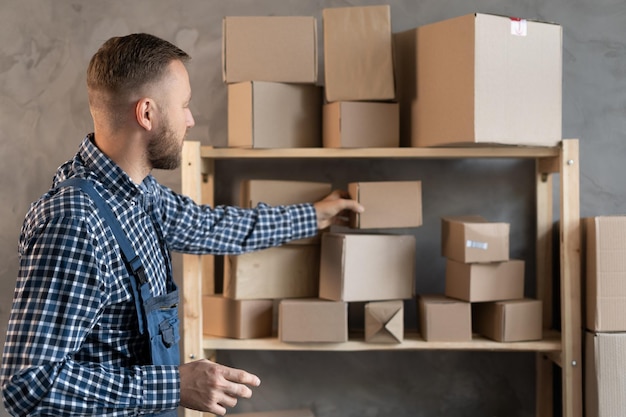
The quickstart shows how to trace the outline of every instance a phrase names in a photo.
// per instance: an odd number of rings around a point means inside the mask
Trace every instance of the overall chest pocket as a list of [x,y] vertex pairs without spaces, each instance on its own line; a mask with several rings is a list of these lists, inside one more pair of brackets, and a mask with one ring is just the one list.
[[145,311],[149,333],[152,363],[156,365],[178,365],[180,362],[179,345],[180,337],[180,323],[178,315],[178,304],[179,298],[177,290],[163,296],[155,297],[148,300],[145,304]]

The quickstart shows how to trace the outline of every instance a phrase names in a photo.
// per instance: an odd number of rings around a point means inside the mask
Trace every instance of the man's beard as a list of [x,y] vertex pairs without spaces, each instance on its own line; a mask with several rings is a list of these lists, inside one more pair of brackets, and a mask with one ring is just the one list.
[[167,124],[159,132],[155,132],[154,136],[151,137],[147,151],[149,160],[153,169],[173,170],[179,167],[181,156],[181,146],[179,142],[176,138],[174,133]]

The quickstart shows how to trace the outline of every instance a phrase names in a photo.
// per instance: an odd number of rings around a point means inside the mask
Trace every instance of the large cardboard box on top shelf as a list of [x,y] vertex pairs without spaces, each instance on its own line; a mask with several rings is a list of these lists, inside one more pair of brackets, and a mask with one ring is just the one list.
[[322,147],[321,123],[322,102],[321,87],[313,85],[253,81],[228,84],[228,146],[244,148],[283,148]]
[[603,333],[585,332],[585,417],[609,417],[622,416],[626,407],[626,357],[626,333]]
[[244,300],[228,299],[221,294],[203,295],[203,334],[221,337],[244,339],[270,337],[273,329],[273,300],[262,299]]
[[497,262],[509,260],[509,242],[510,224],[500,222],[489,222],[481,216],[450,216],[442,218],[442,255],[449,259],[464,263],[485,262]]
[[626,332],[626,216],[600,216],[584,218],[586,275],[585,279],[586,321],[587,329],[598,332]]
[[476,13],[429,24],[394,34],[396,65],[398,76],[398,98],[401,105],[401,140],[404,145],[416,147],[484,143],[512,145],[556,146],[562,138],[562,27],[556,24]]
[[421,181],[364,181],[348,183],[348,191],[351,198],[361,203],[366,208],[363,213],[350,212],[350,227],[357,229],[386,228],[408,228],[422,226],[422,192]]
[[320,245],[288,245],[246,253],[241,255],[230,255],[225,257],[224,266],[224,279],[223,292],[226,297],[236,299],[268,299],[316,297],[318,293]]
[[322,237],[320,267],[319,298],[340,301],[374,301],[408,299],[413,298],[414,288],[415,254],[416,246],[415,237],[411,235],[323,233]]
[[419,316],[420,332],[423,339],[427,341],[472,341],[471,306],[469,302],[459,300],[447,297],[441,294],[421,294],[417,296]]
[[318,68],[317,35],[317,22],[314,17],[302,16],[228,16],[223,19],[223,43],[222,50],[223,82],[232,83],[247,81],[266,81],[292,83],[317,83]]
[[371,101],[395,99],[395,88],[393,62],[390,5],[379,5],[375,6],[358,6],[322,9],[324,53],[325,94],[327,102],[344,101]]
[[399,103],[339,101],[323,105],[323,146],[329,148],[361,148],[384,147],[398,147],[400,142],[399,127]]
[[445,275],[445,295],[454,298],[470,302],[480,302],[519,299],[524,297],[524,276],[525,264],[523,260],[512,260],[499,262],[479,263],[464,263],[447,259]]
[[472,322],[474,331],[488,338],[501,342],[510,342],[538,340],[542,339],[542,301],[533,299],[519,299],[517,300],[511,300],[480,303],[472,303]]
[[279,339],[284,342],[332,342],[339,343],[348,341],[348,311],[346,302],[322,300],[315,298],[309,299],[284,299],[279,302],[278,333]]
[[[264,203],[272,206],[298,204],[307,202],[313,203],[323,199],[332,192],[332,184],[323,182],[283,180],[270,180],[255,179],[242,181],[240,192],[240,203],[243,208],[251,208],[255,207],[260,203]],[[310,244],[319,243],[320,239],[319,234],[311,238],[295,240],[288,243],[292,244]]]

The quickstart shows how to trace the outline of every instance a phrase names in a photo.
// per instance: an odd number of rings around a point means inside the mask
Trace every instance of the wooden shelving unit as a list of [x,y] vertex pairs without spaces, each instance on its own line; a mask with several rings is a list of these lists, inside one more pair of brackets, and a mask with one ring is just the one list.
[[[499,343],[476,336],[471,342],[455,343],[426,342],[416,334],[406,334],[403,343],[395,345],[382,345],[363,342],[362,335],[351,335],[349,342],[337,344],[286,344],[274,338],[243,340],[202,337],[202,295],[213,293],[215,280],[212,256],[183,255],[183,353],[185,361],[211,356],[218,350],[313,350],[344,351],[381,350],[452,350],[523,351],[536,353],[536,417],[548,417],[554,414],[553,394],[554,363],[561,368],[562,410],[563,417],[582,417],[582,377],[580,265],[581,242],[579,204],[579,148],[577,139],[565,139],[556,147],[475,147],[453,148],[383,148],[349,149],[308,148],[288,149],[250,149],[216,148],[201,146],[199,142],[186,142],[183,151],[182,176],[182,192],[200,203],[214,205],[215,159],[329,159],[344,158],[409,159],[418,161],[424,159],[454,159],[521,158],[535,160],[537,227],[536,280],[537,298],[544,302],[544,338],[540,341],[512,343]],[[558,177],[559,202],[560,268],[560,294],[553,294],[552,242],[555,176]],[[560,303],[560,332],[552,330],[552,307],[557,299]],[[186,411],[188,417],[202,413]]]

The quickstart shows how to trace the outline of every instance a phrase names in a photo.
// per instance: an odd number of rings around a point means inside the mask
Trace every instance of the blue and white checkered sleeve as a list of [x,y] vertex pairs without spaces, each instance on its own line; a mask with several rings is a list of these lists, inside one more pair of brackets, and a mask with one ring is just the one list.
[[247,209],[231,206],[217,206],[197,205],[189,198],[171,193],[164,193],[163,203],[167,237],[171,249],[185,253],[239,254],[281,245],[290,241],[314,236],[317,232],[317,216],[313,204],[308,203],[280,206],[271,206],[261,203],[253,209]]

